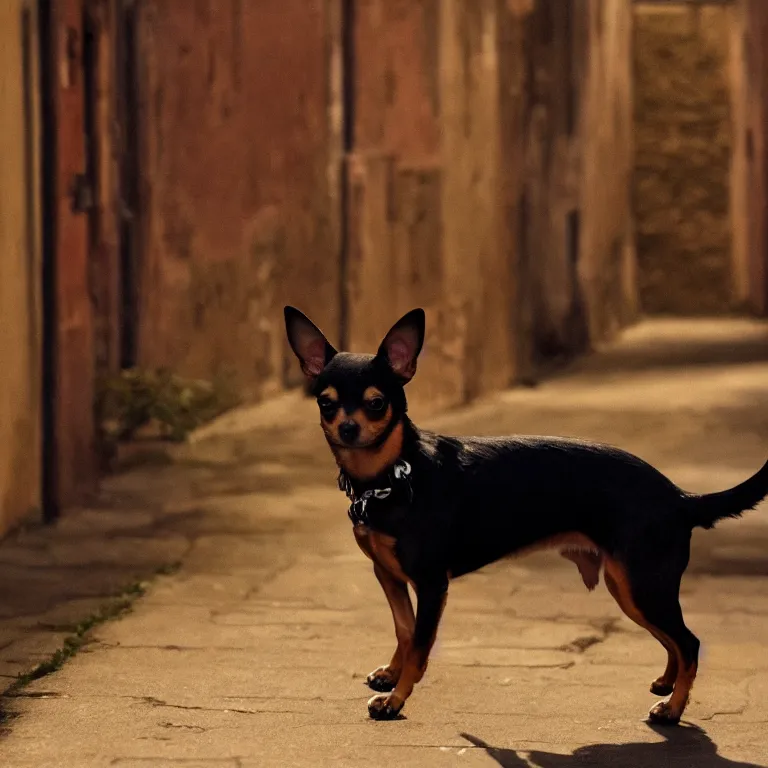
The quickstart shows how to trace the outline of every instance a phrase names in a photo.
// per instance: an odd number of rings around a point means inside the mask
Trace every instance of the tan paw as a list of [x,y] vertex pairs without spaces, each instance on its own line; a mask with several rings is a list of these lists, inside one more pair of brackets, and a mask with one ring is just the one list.
[[367,704],[370,718],[377,720],[389,720],[397,718],[404,703],[391,694],[383,694],[372,697]]
[[379,692],[389,692],[393,690],[397,683],[399,675],[388,666],[383,666],[378,668],[369,674],[366,680],[366,684],[372,689]]
[[677,725],[680,720],[681,714],[675,713],[668,702],[664,701],[657,704],[650,710],[649,715],[650,722],[662,725]]

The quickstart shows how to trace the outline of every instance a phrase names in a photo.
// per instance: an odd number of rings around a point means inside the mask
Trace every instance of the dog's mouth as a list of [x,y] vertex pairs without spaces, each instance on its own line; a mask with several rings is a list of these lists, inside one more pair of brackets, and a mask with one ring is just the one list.
[[351,443],[339,440],[326,431],[325,436],[327,441],[332,448],[351,450],[364,449],[375,447],[378,445],[379,437],[377,436],[365,441],[361,441],[357,439]]

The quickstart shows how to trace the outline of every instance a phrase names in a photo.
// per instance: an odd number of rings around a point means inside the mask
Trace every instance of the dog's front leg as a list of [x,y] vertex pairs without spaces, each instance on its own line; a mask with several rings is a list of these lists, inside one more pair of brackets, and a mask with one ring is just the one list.
[[418,601],[413,639],[410,647],[403,649],[402,668],[397,684],[391,693],[372,697],[368,703],[369,715],[374,719],[391,719],[397,716],[415,686],[422,678],[426,670],[430,652],[434,643],[440,619],[445,606],[447,595],[447,578],[444,583],[417,584],[416,589]]
[[375,564],[374,569],[375,575],[380,583],[389,603],[394,621],[397,646],[393,656],[389,664],[378,668],[368,675],[367,684],[374,690],[382,692],[388,692],[394,689],[400,677],[405,659],[412,645],[415,623],[414,611],[406,583],[397,579],[379,565]]

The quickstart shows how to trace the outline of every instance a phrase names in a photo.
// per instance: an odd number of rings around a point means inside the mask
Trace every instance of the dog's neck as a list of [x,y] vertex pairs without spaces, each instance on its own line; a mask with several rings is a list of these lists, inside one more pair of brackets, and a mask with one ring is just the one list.
[[374,448],[343,448],[331,444],[331,448],[338,466],[354,482],[365,482],[374,479],[386,472],[400,457],[403,450],[405,429],[404,421],[400,420],[391,431],[387,438],[381,445]]

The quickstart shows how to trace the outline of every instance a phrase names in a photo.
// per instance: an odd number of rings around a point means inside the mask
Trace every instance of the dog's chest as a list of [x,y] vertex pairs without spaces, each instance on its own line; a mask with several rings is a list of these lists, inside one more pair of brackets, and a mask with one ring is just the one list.
[[396,548],[397,538],[372,529],[365,525],[358,525],[353,528],[356,541],[361,550],[376,564],[399,581],[413,583],[404,571],[397,554]]

